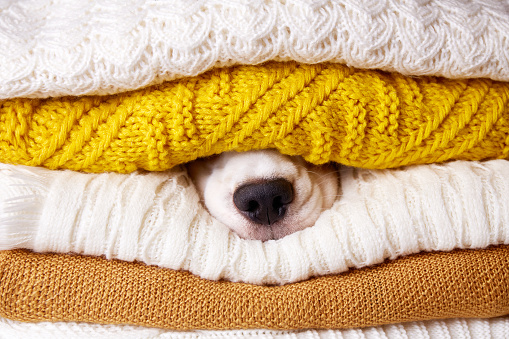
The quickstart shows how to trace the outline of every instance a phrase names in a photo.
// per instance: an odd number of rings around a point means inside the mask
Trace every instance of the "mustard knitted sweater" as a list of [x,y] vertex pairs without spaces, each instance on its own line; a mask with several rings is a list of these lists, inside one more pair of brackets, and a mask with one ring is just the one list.
[[485,79],[453,80],[430,77],[417,78],[369,70],[359,70],[336,64],[309,65],[271,62],[261,66],[244,66],[214,70],[199,76],[166,83],[141,90],[110,96],[71,97],[47,99],[13,99],[0,102],[0,162],[95,172],[112,171],[127,173],[139,169],[158,171],[204,156],[231,150],[244,151],[253,149],[276,148],[285,154],[302,155],[307,161],[317,164],[333,161],[364,168],[388,168],[411,164],[439,162],[452,159],[477,160],[509,157],[509,84]]

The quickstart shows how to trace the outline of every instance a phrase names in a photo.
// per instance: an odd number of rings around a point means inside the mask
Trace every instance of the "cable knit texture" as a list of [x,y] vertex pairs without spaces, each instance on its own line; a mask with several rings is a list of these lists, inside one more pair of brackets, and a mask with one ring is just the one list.
[[509,316],[489,319],[458,319],[423,321],[354,329],[340,330],[312,330],[296,331],[254,330],[198,331],[174,331],[155,328],[149,328],[124,325],[108,325],[68,322],[50,322],[30,323],[14,321],[0,318],[0,339],[22,338],[27,339],[168,339],[240,339],[245,338],[268,339],[409,339],[456,339],[475,338],[507,339],[509,335]]
[[138,88],[178,77],[196,75],[213,67],[237,64],[257,64],[270,60],[294,60],[307,63],[331,61],[363,68],[376,68],[411,75],[438,75],[452,78],[487,77],[498,80],[509,80],[509,7],[506,1],[490,0],[424,0],[419,1],[369,0],[301,1],[297,0],[237,1],[208,0],[146,1],[133,0],[117,2],[106,0],[71,1],[59,0],[33,0],[29,1],[7,1],[0,4],[0,98],[98,94],[109,94]]
[[169,172],[118,174],[112,173],[88,174],[0,164],[0,191],[8,193],[0,198],[0,206],[4,205],[4,217],[0,219],[0,249],[27,248],[42,252],[77,253],[131,261],[135,260],[168,268],[187,270],[202,277],[215,280],[222,279],[260,284],[281,284],[303,280],[313,276],[342,272],[354,267],[358,268],[413,253],[436,250],[449,251],[455,248],[484,248],[490,245],[509,244],[509,161],[496,160],[483,163],[459,161],[441,165],[424,165],[395,170],[365,170],[346,168],[340,172],[342,194],[332,208],[322,213],[314,226],[276,241],[261,242],[241,239],[212,217],[200,203],[197,193],[184,170],[178,167]]
[[449,80],[431,77],[413,78],[376,71],[358,70],[335,64],[305,65],[294,63],[271,63],[261,66],[242,66],[212,71],[203,75],[120,95],[88,97],[68,97],[43,100],[18,99],[3,101],[0,106],[0,162],[98,172],[106,171],[131,172],[139,168],[157,172],[200,157],[231,150],[243,151],[275,147],[285,154],[304,156],[307,161],[318,164],[333,161],[358,167],[383,168],[451,160],[477,160],[493,158],[509,158],[509,84],[484,79],[472,80]]
[[509,314],[509,246],[498,246],[479,250],[457,250],[445,253],[423,253],[402,258],[376,266],[353,271],[339,275],[330,275],[283,286],[263,286],[201,279],[187,272],[169,270],[143,264],[64,254],[37,254],[24,250],[0,251],[0,317],[21,321],[79,321],[108,324],[140,325],[179,330],[212,329],[222,330],[263,328],[284,330],[333,328],[338,329],[381,325],[401,322],[451,318],[490,318]]

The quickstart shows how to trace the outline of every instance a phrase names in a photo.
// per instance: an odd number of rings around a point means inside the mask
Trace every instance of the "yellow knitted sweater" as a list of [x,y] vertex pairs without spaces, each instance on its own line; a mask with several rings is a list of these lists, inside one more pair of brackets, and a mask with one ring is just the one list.
[[306,160],[318,164],[330,161],[366,168],[388,168],[412,164],[438,162],[452,159],[475,160],[509,157],[509,84],[485,79],[453,80],[431,77],[416,78],[370,70],[359,70],[336,64],[309,65],[271,62],[260,66],[242,66],[214,70],[201,75],[118,95],[104,96],[6,100],[0,103],[0,162],[98,172],[107,171],[130,172],[140,168],[153,171],[162,170],[200,157],[231,150],[244,151],[253,149],[276,148],[286,154],[304,156]]

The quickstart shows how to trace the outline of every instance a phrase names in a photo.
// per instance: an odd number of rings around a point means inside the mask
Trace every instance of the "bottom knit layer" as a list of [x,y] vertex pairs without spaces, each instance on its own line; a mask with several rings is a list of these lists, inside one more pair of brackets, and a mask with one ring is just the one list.
[[490,318],[509,314],[509,246],[502,245],[481,250],[457,250],[452,252],[423,253],[338,275],[325,276],[283,286],[262,286],[201,279],[189,273],[150,266],[144,264],[73,255],[38,254],[23,250],[4,251],[0,253],[0,316],[12,320],[32,322],[45,321],[57,322],[68,321],[114,324],[138,325],[185,331],[205,329],[227,330],[238,329],[341,329],[444,318]]
[[476,338],[509,339],[509,316],[491,319],[459,319],[435,320],[352,329],[340,330],[304,330],[300,331],[252,330],[199,331],[176,331],[125,325],[105,325],[86,323],[64,322],[45,322],[35,323],[19,322],[0,318],[0,339],[22,338],[27,339],[163,339],[234,339],[238,338],[275,339],[412,339],[455,339]]

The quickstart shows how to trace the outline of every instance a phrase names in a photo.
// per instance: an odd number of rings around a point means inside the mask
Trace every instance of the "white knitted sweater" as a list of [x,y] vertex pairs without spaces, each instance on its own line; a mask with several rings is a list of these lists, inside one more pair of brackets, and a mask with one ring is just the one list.
[[307,63],[331,61],[362,68],[376,68],[411,75],[437,75],[449,77],[488,77],[498,80],[509,80],[509,3],[505,0],[361,0],[276,0],[256,1],[234,0],[190,0],[156,1],[130,0],[113,2],[109,0],[24,0],[20,1],[0,1],[0,99],[23,96],[34,97],[112,93],[134,89],[179,77],[199,74],[213,67],[237,64],[256,64],[269,60],[295,60]]
[[201,204],[195,189],[182,167],[166,172],[119,174],[112,173],[88,174],[0,164],[0,191],[5,193],[0,199],[0,250],[19,247],[52,252],[72,252],[89,255],[98,255],[130,261],[136,260],[168,268],[187,270],[207,279],[223,279],[260,284],[282,284],[303,280],[312,276],[344,272],[350,268],[376,264],[388,259],[423,251],[442,250],[447,251],[456,248],[484,248],[490,245],[509,244],[509,160],[494,160],[482,163],[458,161],[439,165],[423,165],[394,170],[366,170],[347,168],[341,171],[342,194],[332,208],[322,213],[314,226],[276,241],[265,242],[241,239],[212,217]]
[[490,319],[458,319],[423,321],[346,330],[313,330],[295,331],[257,330],[205,331],[188,331],[184,332],[124,325],[107,325],[67,322],[59,322],[25,323],[0,318],[0,339],[11,339],[15,338],[32,339],[185,339],[224,339],[229,338],[270,339],[410,339],[464,339],[468,338],[477,339],[509,339],[509,317]]

